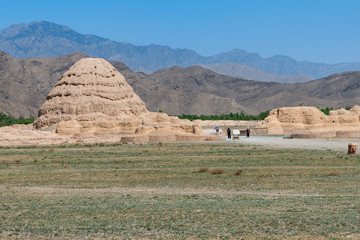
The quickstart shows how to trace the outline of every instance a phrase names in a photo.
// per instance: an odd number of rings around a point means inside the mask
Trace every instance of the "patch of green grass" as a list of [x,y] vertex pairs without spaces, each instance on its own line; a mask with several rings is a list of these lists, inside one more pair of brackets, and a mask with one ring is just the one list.
[[[274,149],[223,143],[179,144],[161,144],[136,145],[106,144],[50,147],[0,148],[0,238],[33,239],[133,238],[192,239],[215,238],[276,239],[357,239],[360,235],[360,205],[358,184],[360,179],[360,156],[331,151]],[[216,170],[221,170],[222,174],[210,174]]]
[[18,117],[20,118],[15,118],[9,115],[9,116],[5,114],[0,111],[0,127],[7,126],[15,124],[32,124],[35,120],[36,119],[32,116],[31,116],[28,118]]

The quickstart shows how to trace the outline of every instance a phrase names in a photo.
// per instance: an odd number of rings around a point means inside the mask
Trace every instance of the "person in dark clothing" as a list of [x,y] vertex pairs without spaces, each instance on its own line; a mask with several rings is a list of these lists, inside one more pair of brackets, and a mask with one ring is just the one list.
[[231,131],[229,127],[227,130],[228,138],[231,139]]
[[246,130],[247,137],[251,136],[250,135],[250,129],[248,127]]

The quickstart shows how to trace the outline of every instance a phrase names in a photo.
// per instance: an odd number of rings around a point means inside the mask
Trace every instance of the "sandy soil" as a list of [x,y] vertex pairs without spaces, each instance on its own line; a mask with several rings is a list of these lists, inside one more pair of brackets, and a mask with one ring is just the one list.
[[[263,146],[280,148],[301,149],[329,149],[337,151],[347,151],[349,143],[355,143],[360,144],[360,139],[286,139],[282,136],[277,136],[253,135],[248,138],[245,136],[241,136],[240,139],[228,139],[223,131],[221,135],[223,141],[226,141],[250,145],[256,145]],[[211,129],[203,129],[204,133],[211,135],[215,135],[215,130]]]
[[347,151],[348,147],[348,143],[360,143],[360,139],[285,139],[281,136],[251,136],[247,139],[245,136],[241,136],[239,141],[238,139],[234,140],[226,140],[228,141],[237,142],[243,144],[255,145],[266,146],[281,148],[292,148],[299,149],[297,148],[306,149],[329,149],[339,151]]

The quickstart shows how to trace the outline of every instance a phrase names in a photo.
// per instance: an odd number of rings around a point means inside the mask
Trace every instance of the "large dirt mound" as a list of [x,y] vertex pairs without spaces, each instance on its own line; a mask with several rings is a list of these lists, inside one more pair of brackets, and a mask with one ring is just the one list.
[[196,136],[200,136],[202,132],[201,126],[195,125],[187,120],[181,120],[176,117],[170,117],[164,113],[152,113],[147,110],[145,104],[126,81],[123,75],[104,59],[87,58],[83,58],[71,67],[60,79],[60,80],[49,94],[46,101],[39,111],[39,117],[34,124],[34,128],[39,129],[45,129],[52,126],[56,127],[56,133],[62,135],[112,133],[118,133],[123,134],[122,141],[135,141],[139,142],[156,141],[169,141],[186,140],[186,137],[190,138]]
[[102,120],[119,120],[130,119],[148,113],[144,102],[134,92],[131,86],[125,80],[122,74],[117,71],[112,65],[103,59],[85,58],[79,61],[70,68],[61,78],[52,91],[48,94],[47,99],[39,111],[39,117],[34,124],[37,129],[64,121],[77,120],[85,121]]

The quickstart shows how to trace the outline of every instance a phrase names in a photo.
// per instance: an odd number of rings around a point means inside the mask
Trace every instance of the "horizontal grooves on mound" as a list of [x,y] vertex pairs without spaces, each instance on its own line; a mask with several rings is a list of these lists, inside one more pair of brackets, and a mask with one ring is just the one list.
[[54,101],[48,100],[39,111],[40,116],[43,115],[55,115],[68,114],[79,115],[95,113],[102,113],[106,115],[111,116],[136,115],[148,112],[145,105],[135,99],[123,99],[114,101],[103,98],[100,100],[93,101],[87,97],[77,102],[79,104],[74,104],[74,100],[69,97],[66,99],[62,98],[61,104],[58,104]]
[[104,78],[105,77],[99,77],[93,74],[89,74],[92,76],[85,76],[88,74],[80,74],[79,77],[65,77],[63,76],[60,80],[55,86],[55,88],[61,86],[66,85],[64,86],[73,85],[77,86],[79,85],[83,86],[92,85],[101,86],[118,87],[122,87],[126,85],[127,85],[124,78],[121,76],[117,76],[116,78],[115,73],[113,76]]
[[66,89],[62,90],[56,88],[47,96],[47,100],[50,100],[57,97],[61,98],[74,97],[72,98],[91,97],[97,97],[115,101],[115,100],[132,99],[136,99],[135,96],[134,92],[130,89],[125,89],[129,91],[124,91],[124,89],[118,89],[110,87],[104,87],[101,89],[97,88],[99,87],[87,88],[79,88],[77,85],[74,90],[72,87],[67,87]]
[[87,72],[77,73],[73,72],[69,72],[65,74],[64,75],[63,77],[62,75],[62,79],[65,75],[65,77],[80,77],[84,75],[93,75],[98,76],[104,78],[108,78],[116,76],[114,72],[110,72],[109,74],[102,74],[95,72]]
[[47,100],[51,100],[56,98],[58,97],[64,99],[74,97],[72,98],[77,98],[81,96],[92,97],[109,100],[112,101],[124,100],[125,99],[133,98],[133,96],[129,96],[125,95],[120,97],[116,96],[108,96],[100,94],[94,93],[85,93],[81,95],[78,95],[69,93],[61,94],[63,93],[58,93],[47,97]]

